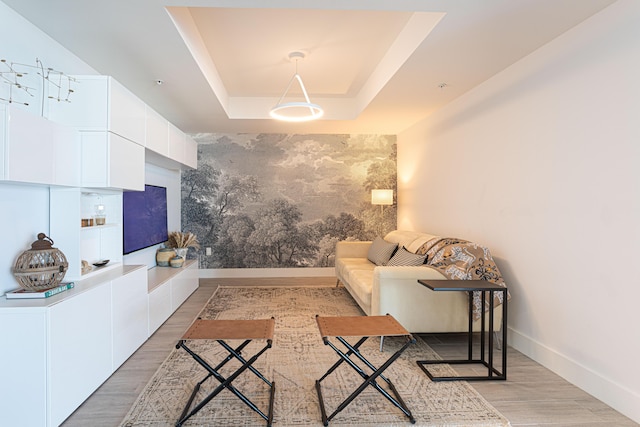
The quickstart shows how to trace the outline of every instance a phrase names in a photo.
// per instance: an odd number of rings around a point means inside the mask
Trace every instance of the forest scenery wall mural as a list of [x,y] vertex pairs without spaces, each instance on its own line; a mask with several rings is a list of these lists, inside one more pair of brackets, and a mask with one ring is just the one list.
[[[335,243],[340,240],[370,240],[378,235],[382,236],[396,227],[396,204],[385,206],[371,204],[371,189],[392,189],[396,195],[396,136],[382,135],[221,134],[193,134],[198,144],[198,169],[182,172],[182,229],[196,234],[200,243],[200,268],[262,268],[329,267],[334,265]],[[205,248],[211,248],[211,255],[206,255]]]

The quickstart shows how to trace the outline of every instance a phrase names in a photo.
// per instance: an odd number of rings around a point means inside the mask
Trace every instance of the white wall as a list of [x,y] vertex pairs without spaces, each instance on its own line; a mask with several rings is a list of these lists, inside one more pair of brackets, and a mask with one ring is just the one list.
[[[41,61],[45,68],[49,68],[69,74],[98,74],[95,70],[21,16],[15,12],[4,3],[0,1],[0,39],[2,43],[0,53],[0,59],[6,60],[7,64],[0,64],[0,71],[8,72],[8,64],[14,63],[35,66],[37,58]],[[14,92],[20,100],[27,100],[30,106],[24,107],[35,114],[40,114],[42,105],[39,87],[40,81],[34,84],[38,90],[32,98],[25,97],[19,91]],[[7,99],[9,86],[3,82],[0,86],[0,96]],[[18,65],[21,71],[26,71],[32,76],[37,76],[37,70]]]
[[640,248],[640,115],[640,1],[621,0],[489,80],[398,137],[399,228],[416,229],[440,235],[465,238],[489,246],[513,295],[508,318],[511,345],[640,423],[640,371],[636,362],[640,349],[640,331],[637,315],[640,287],[637,270]]

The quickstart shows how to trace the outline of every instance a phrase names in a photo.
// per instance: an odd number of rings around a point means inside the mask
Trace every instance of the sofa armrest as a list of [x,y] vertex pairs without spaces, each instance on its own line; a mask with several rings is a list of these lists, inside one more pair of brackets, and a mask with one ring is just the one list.
[[372,241],[339,241],[336,245],[336,253],[335,251],[336,258],[367,258],[369,249],[371,245]]
[[[428,266],[378,267],[374,269],[371,299],[371,315],[383,315],[388,313],[392,315],[408,330],[412,332],[421,332],[430,331],[432,319],[446,319],[449,303],[441,300],[442,296],[449,298],[461,298],[464,305],[464,295],[436,295],[431,291],[417,282],[420,279],[430,279],[447,280],[437,269]],[[439,329],[439,325],[432,325]],[[443,327],[443,331],[448,330]]]

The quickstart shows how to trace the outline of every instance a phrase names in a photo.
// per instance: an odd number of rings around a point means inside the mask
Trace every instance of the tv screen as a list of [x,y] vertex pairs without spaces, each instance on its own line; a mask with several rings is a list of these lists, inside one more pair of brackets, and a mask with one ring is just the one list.
[[124,191],[123,196],[123,253],[127,254],[164,242],[168,239],[167,210],[167,196],[165,187],[145,185],[145,191]]

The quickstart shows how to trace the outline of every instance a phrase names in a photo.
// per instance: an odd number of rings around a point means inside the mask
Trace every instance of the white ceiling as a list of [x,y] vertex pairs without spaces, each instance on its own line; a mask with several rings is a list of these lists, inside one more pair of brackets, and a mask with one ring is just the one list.
[[[614,2],[614,0],[320,0],[164,0],[120,0],[98,1],[76,0],[1,0],[101,73],[111,75],[185,132],[247,133],[398,133]],[[308,56],[297,65],[311,100],[325,108],[324,119],[306,123],[281,123],[268,118],[268,110],[282,95],[297,66],[286,57],[293,51],[304,51]]]

